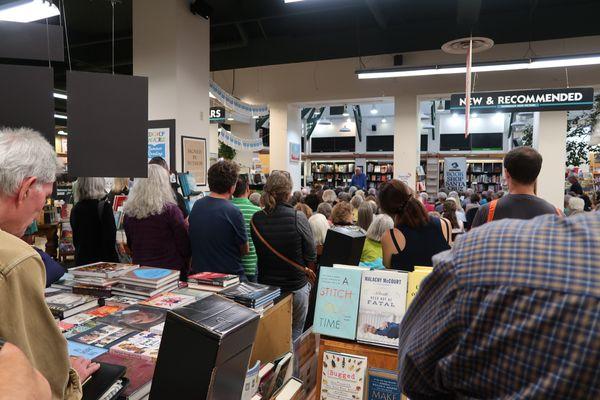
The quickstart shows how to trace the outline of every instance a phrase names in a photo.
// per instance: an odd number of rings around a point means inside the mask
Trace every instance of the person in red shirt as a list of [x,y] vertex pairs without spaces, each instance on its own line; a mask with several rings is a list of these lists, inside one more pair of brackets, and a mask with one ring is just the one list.
[[426,192],[422,192],[419,194],[419,198],[425,207],[427,212],[431,212],[435,211],[435,205],[428,202],[429,197],[428,194]]

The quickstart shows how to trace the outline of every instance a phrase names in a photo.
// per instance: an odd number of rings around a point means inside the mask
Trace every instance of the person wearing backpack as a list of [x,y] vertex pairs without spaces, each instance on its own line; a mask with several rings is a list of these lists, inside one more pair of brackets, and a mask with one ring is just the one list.
[[562,215],[561,211],[557,210],[554,206],[545,200],[536,196],[535,191],[536,182],[542,166],[542,157],[534,148],[523,146],[514,149],[507,153],[504,159],[504,176],[509,188],[509,194],[502,197],[480,207],[472,223],[472,229],[488,222],[508,218],[527,220],[545,214],[555,214]]

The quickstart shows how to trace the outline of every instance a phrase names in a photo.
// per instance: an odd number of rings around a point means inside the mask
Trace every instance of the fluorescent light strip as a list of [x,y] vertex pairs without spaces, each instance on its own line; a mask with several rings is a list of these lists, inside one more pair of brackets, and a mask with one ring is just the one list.
[[62,99],[66,100],[67,99],[67,95],[65,94],[54,92],[53,95],[53,97],[58,99]]
[[291,3],[300,2],[304,0],[284,0],[284,3]]
[[[592,55],[567,58],[541,59],[526,61],[503,62],[494,64],[476,65],[472,67],[472,72],[482,72],[505,71],[536,69],[554,68],[575,66],[600,65],[600,55]],[[425,76],[455,74],[466,74],[466,67],[460,66],[441,66],[439,67],[430,67],[418,69],[389,70],[357,71],[358,79],[374,79],[404,77]]]
[[55,112],[54,117],[54,118],[59,119],[65,119],[66,121],[67,117],[66,115],[56,114]]
[[7,4],[0,6],[0,21],[8,21],[25,23],[35,21],[60,15],[58,8],[49,0],[15,0],[7,3]]

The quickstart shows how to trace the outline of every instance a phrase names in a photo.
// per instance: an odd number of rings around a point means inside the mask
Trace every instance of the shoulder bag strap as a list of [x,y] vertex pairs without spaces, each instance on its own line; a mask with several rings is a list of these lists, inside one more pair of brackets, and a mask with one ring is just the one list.
[[390,231],[391,238],[396,249],[398,253],[401,253],[402,251],[396,239],[394,231],[394,229],[393,227]]
[[493,200],[490,204],[488,212],[487,222],[492,222],[494,219],[495,212],[498,200]]
[[452,236],[452,231],[450,223],[446,219],[442,218],[440,218],[440,227],[442,232],[442,236],[444,231],[442,227],[442,222],[444,227],[445,226],[449,237],[445,238],[446,242],[450,245],[451,244]]

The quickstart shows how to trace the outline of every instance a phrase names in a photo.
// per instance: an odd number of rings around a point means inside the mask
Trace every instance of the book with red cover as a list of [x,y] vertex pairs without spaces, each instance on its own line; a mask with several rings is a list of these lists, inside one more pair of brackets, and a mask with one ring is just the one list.
[[124,390],[123,396],[127,399],[137,399],[142,398],[150,392],[151,381],[154,374],[155,362],[148,360],[125,356],[125,355],[109,353],[105,353],[95,358],[93,361],[123,366],[127,368],[125,376],[130,382],[129,386]]
[[226,287],[234,284],[239,282],[239,276],[230,274],[217,273],[213,272],[201,272],[188,277],[188,282],[217,286]]
[[117,195],[114,197],[113,206],[113,211],[117,211],[119,207],[123,206],[124,202],[127,200],[127,196],[125,195]]

